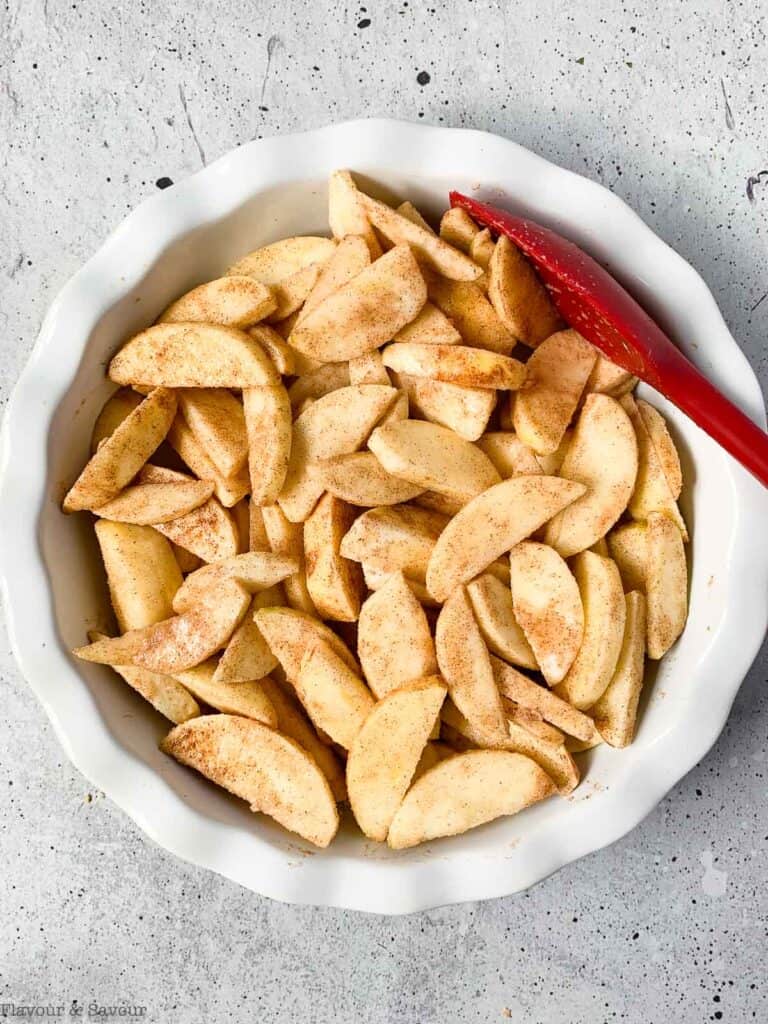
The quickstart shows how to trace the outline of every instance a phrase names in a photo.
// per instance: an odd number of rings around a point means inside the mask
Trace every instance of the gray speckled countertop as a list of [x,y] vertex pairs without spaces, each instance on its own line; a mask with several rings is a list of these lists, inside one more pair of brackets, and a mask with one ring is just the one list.
[[[768,381],[768,265],[765,242],[768,175],[747,194],[747,181],[768,166],[768,117],[765,104],[766,6],[751,0],[678,0],[668,4],[479,0],[342,3],[319,0],[98,3],[94,0],[5,0],[0,9],[0,224],[0,400],[4,404],[55,292],[133,205],[170,179],[175,181],[245,140],[357,116],[378,114],[496,131],[613,188],[702,273],[765,386]],[[768,712],[766,649],[744,683],[726,730],[710,755],[625,840],[566,869],[522,896],[393,919],[282,906],[174,859],[148,841],[126,817],[72,769],[12,659],[3,633],[0,662],[4,698],[0,742],[0,1003],[56,1004],[146,1006],[145,1020],[170,1024],[234,1021],[440,1022],[510,1019],[528,1024],[765,1022],[768,1018],[765,959],[768,918],[766,792]]]

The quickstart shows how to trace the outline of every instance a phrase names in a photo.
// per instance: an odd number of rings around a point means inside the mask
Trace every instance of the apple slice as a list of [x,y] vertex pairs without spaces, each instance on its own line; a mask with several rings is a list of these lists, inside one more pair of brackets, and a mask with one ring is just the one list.
[[259,680],[244,681],[234,685],[220,682],[216,678],[217,664],[215,658],[189,669],[177,673],[175,678],[195,696],[220,712],[227,714],[239,715],[259,721],[273,729],[277,724],[277,715]]
[[143,400],[142,395],[129,388],[119,388],[111,395],[102,408],[94,424],[91,440],[91,454],[95,454],[101,442],[113,434],[116,429]]
[[352,505],[371,508],[399,504],[410,500],[422,492],[423,488],[388,473],[372,452],[354,452],[326,460],[318,464],[318,474],[323,485],[331,494]]
[[[269,547],[276,553],[296,559],[299,565],[298,570],[283,581],[283,586],[287,603],[291,607],[312,616],[317,616],[317,610],[307,588],[303,523],[292,523],[287,518],[278,504],[262,507],[262,519]],[[286,602],[275,602],[282,604]]]
[[475,441],[483,435],[497,402],[497,396],[494,390],[459,385],[404,373],[394,372],[395,382],[406,393],[412,417],[420,417],[450,429],[467,441]]
[[628,505],[629,512],[634,520],[645,521],[652,512],[666,513],[679,528],[684,540],[688,540],[687,530],[658,454],[658,450],[647,428],[648,413],[644,416],[631,395],[626,395],[619,401],[629,417],[636,432],[638,451],[638,470],[635,486]]
[[179,322],[199,322],[237,328],[246,328],[258,322],[275,311],[277,304],[275,297],[267,286],[247,276],[231,275],[204,283],[183,295],[169,306],[158,319],[158,323]]
[[189,574],[175,595],[173,603],[174,610],[178,614],[188,611],[201,601],[209,591],[225,581],[236,580],[251,594],[272,587],[299,569],[297,558],[263,551],[255,551],[237,555],[219,562],[208,564]]
[[215,783],[247,801],[253,811],[267,814],[286,828],[319,847],[326,847],[337,832],[339,820],[335,802],[327,781],[312,757],[295,742],[252,719],[220,714],[197,718],[174,728],[162,742],[160,749],[182,763],[195,769]]
[[244,389],[243,394],[243,406],[247,440],[251,501],[263,506],[273,504],[282,490],[289,465],[292,433],[292,412],[287,390],[280,384],[275,386]]
[[514,814],[552,794],[555,788],[547,774],[531,759],[520,754],[499,750],[470,750],[443,761],[425,773],[411,788],[391,822],[387,842],[392,849],[404,849],[432,839],[459,834],[500,817]]
[[490,651],[514,664],[534,670],[538,669],[536,658],[514,614],[514,608],[510,588],[490,573],[483,573],[467,585],[467,590],[478,626]]
[[586,393],[596,392],[610,395],[611,397],[618,398],[627,393],[632,391],[637,383],[637,378],[602,355],[598,353],[591,373],[585,388]]
[[363,602],[358,622],[358,655],[367,682],[376,697],[380,698],[410,680],[434,674],[438,669],[434,645],[425,612],[414,595],[402,573],[393,573],[389,580]]
[[234,632],[220,658],[214,676],[215,683],[242,683],[252,680],[261,680],[279,664],[254,620],[255,613],[262,607],[283,606],[284,600],[280,586],[273,586],[254,595],[249,608],[240,624]]
[[579,501],[574,502],[548,524],[544,539],[566,559],[589,547],[608,532],[626,508],[634,488],[638,469],[638,451],[634,430],[627,414],[617,401],[605,395],[592,394],[587,397],[560,470],[560,477],[584,484],[585,492]]
[[72,652],[83,660],[113,665],[136,665],[158,672],[172,675],[199,664],[224,647],[245,613],[250,602],[249,594],[239,583],[229,580],[206,592],[194,608],[183,614],[143,628],[131,630],[119,637],[102,640]]
[[294,414],[298,414],[301,406],[308,402],[322,397],[332,392],[350,386],[349,367],[348,362],[321,364],[309,371],[301,373],[288,389],[288,394]]
[[232,476],[226,476],[220,472],[195,434],[182,417],[177,416],[170,428],[167,437],[169,443],[198,478],[213,483],[216,497],[221,504],[228,508],[237,504],[248,492],[250,485],[247,468],[244,466]]
[[176,414],[177,401],[174,392],[158,387],[134,409],[99,446],[65,497],[62,506],[65,512],[96,509],[118,495],[139,471],[165,438]]
[[449,244],[467,253],[473,239],[481,230],[467,212],[457,206],[449,209],[441,217],[439,235]]
[[312,310],[321,305],[323,301],[349,282],[372,263],[368,247],[364,238],[356,236],[349,236],[340,240],[334,251],[321,270],[314,286],[308,295],[297,317],[296,324],[300,324]]
[[[524,475],[542,475],[542,469],[534,453],[511,431],[493,431],[484,434],[477,442],[478,447],[488,456],[503,479],[507,479],[513,476]],[[546,475],[557,475],[554,472]]]
[[354,508],[333,495],[325,493],[304,524],[304,548],[306,563],[306,585],[319,615],[325,619],[352,622],[357,621],[364,591],[361,568],[357,563],[344,557],[339,551],[342,539],[352,525],[356,514]]
[[273,653],[280,663],[289,682],[293,684],[298,678],[304,656],[309,649],[320,640],[325,640],[350,668],[356,671],[358,667],[354,657],[344,642],[327,626],[316,618],[291,608],[281,607],[260,608],[255,615],[255,621]]
[[457,708],[469,720],[480,735],[487,738],[487,745],[499,745],[507,735],[506,722],[488,651],[472,610],[466,590],[459,586],[447,599],[437,619],[435,638],[435,646],[439,670],[448,685],[449,694]]
[[589,551],[583,551],[573,562],[574,573],[579,587],[584,613],[584,638],[578,653],[568,673],[555,692],[578,709],[585,710],[591,707],[604,693],[614,674],[621,649],[625,629],[626,608],[620,575],[614,562]]
[[328,184],[328,218],[332,233],[338,239],[351,235],[360,236],[364,239],[369,250],[371,260],[375,260],[382,255],[381,246],[367,216],[362,196],[348,170],[337,170],[331,174]]
[[371,711],[353,741],[348,756],[346,773],[350,804],[356,820],[367,838],[385,841],[392,820],[408,789],[445,697],[446,689],[438,677],[432,677],[415,681],[386,695]]
[[496,313],[506,328],[516,339],[533,348],[557,331],[563,325],[560,317],[546,289],[533,267],[506,235],[499,235],[488,269],[489,278],[488,293]]
[[543,476],[519,476],[495,485],[476,497],[452,519],[440,536],[431,554],[426,579],[429,590],[438,601],[444,601],[457,585],[468,582],[483,571],[497,559],[542,526],[545,522],[583,494],[585,489],[580,483]]
[[541,672],[549,685],[553,686],[562,681],[572,664],[581,646],[584,633],[584,615],[578,585],[566,563],[554,549],[540,543],[524,542],[511,549],[510,558],[511,588],[515,617],[534,653]]
[[167,522],[185,515],[204,504],[212,495],[214,487],[210,482],[188,480],[190,481],[152,484],[140,484],[128,487],[117,496],[98,508],[98,516],[112,521],[140,525],[150,525]]
[[682,534],[673,521],[662,513],[651,513],[648,517],[646,531],[646,588],[647,610],[647,653],[650,658],[660,660],[683,632],[687,616],[687,599],[688,577]]
[[437,306],[454,325],[466,345],[509,355],[515,345],[515,338],[504,325],[478,283],[467,281],[454,281],[426,272],[429,299]]
[[417,317],[399,331],[394,337],[394,341],[400,343],[453,345],[461,344],[462,338],[449,318],[431,302],[427,301]]
[[626,523],[615,528],[608,534],[607,541],[610,555],[617,564],[626,592],[637,590],[644,593],[646,584],[646,524],[642,522]]
[[634,591],[625,596],[626,606],[626,620],[622,647],[614,674],[606,690],[590,711],[598,731],[606,743],[614,747],[627,747],[634,738],[637,710],[644,679],[644,663],[646,640],[646,602],[642,593]]
[[538,455],[547,455],[557,450],[575,412],[596,357],[596,350],[574,330],[563,330],[551,335],[540,344],[526,364],[527,375],[525,383],[514,399],[513,420],[518,437]]
[[396,246],[326,298],[295,326],[288,340],[291,347],[308,356],[327,362],[347,360],[378,348],[418,315],[427,298],[426,285],[409,246]]
[[475,446],[444,427],[420,421],[404,420],[375,429],[369,439],[368,445],[387,472],[426,488],[463,497],[468,501],[499,481],[499,475],[488,458]]
[[340,551],[343,556],[364,563],[385,573],[401,571],[408,577],[424,582],[428,562],[436,541],[448,521],[439,513],[409,505],[400,505],[392,508],[382,507],[374,508],[358,517],[341,542]]
[[244,466],[248,453],[248,444],[243,408],[240,402],[226,389],[189,388],[179,390],[179,406],[185,421],[221,475],[225,477],[233,476]]
[[287,518],[293,522],[303,522],[309,515],[324,489],[313,463],[357,450],[366,440],[375,425],[397,396],[396,389],[378,385],[357,385],[338,389],[318,399],[294,421],[290,459],[284,485],[278,500]]
[[273,365],[256,340],[244,332],[235,328],[207,324],[185,323],[171,323],[152,326],[130,339],[111,361],[108,372],[110,379],[119,384],[177,388],[192,387],[221,388],[239,388],[279,383],[279,377]]
[[382,355],[384,365],[399,372],[462,386],[486,389],[517,390],[526,378],[526,367],[517,360],[501,354],[462,345],[418,344],[395,342],[384,349]]
[[294,687],[309,716],[316,726],[347,750],[351,747],[365,720],[375,704],[375,699],[365,684],[327,642],[319,640],[305,655]]
[[466,254],[456,249],[429,229],[405,217],[385,204],[368,196],[363,196],[363,202],[369,219],[375,228],[379,231],[396,247],[403,246],[411,248],[418,260],[439,273],[451,279],[471,281],[480,276],[482,271]]
[[654,448],[658,460],[662,468],[672,495],[676,501],[679,497],[682,489],[683,479],[679,456],[676,447],[667,427],[665,420],[655,408],[645,401],[637,399],[637,407]]
[[384,364],[379,350],[375,350],[356,357],[349,361],[350,384],[376,384],[389,386],[392,382],[389,374]]
[[319,236],[296,236],[280,240],[255,250],[243,257],[229,268],[227,275],[245,275],[269,286],[278,284],[310,266],[322,265],[331,257],[335,249],[335,241]]
[[500,694],[521,707],[534,713],[564,732],[585,742],[593,740],[595,727],[591,718],[576,709],[549,690],[535,682],[498,658],[490,658],[495,680]]
[[[181,574],[168,541],[150,527],[100,520],[95,525],[95,531],[107,575],[111,601],[120,630],[124,632],[150,626],[173,616],[173,597],[183,583]],[[152,573],[146,571],[148,565],[152,566]]]

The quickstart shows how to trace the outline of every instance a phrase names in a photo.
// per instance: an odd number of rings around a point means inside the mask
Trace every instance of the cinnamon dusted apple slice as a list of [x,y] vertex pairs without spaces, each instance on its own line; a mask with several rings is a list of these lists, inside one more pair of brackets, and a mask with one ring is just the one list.
[[158,322],[199,322],[239,328],[249,327],[274,312],[278,303],[268,287],[250,277],[241,275],[231,275],[204,283],[183,295],[169,306],[158,318]]
[[188,575],[174,597],[173,606],[178,614],[192,609],[213,588],[228,580],[237,580],[250,594],[272,587],[299,569],[297,558],[266,551],[255,551],[236,555],[230,558],[203,566]]
[[662,658],[683,631],[687,616],[687,599],[688,577],[682,534],[673,521],[662,513],[651,513],[648,517],[646,531],[646,588],[647,610],[647,650],[649,658],[656,659]]
[[253,811],[265,813],[289,830],[320,847],[326,847],[337,832],[339,819],[335,801],[325,777],[310,755],[295,742],[254,720],[230,715],[219,714],[197,718],[175,727],[162,742],[160,749],[182,763],[195,769],[215,783],[247,801]]

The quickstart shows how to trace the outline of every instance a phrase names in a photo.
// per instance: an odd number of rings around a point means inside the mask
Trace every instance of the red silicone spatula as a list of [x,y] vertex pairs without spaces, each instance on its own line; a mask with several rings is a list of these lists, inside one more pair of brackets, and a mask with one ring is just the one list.
[[454,191],[450,193],[451,205],[462,207],[478,222],[496,232],[506,234],[536,267],[563,319],[612,361],[655,388],[683,411],[767,487],[768,483],[768,436],[711,384],[680,351],[623,287],[601,266],[578,246],[545,227]]

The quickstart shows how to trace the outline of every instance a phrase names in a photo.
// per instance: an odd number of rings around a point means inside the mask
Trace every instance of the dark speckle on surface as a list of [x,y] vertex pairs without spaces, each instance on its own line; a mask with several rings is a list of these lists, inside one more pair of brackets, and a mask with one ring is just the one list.
[[419,85],[424,86],[430,83],[431,77],[429,73],[425,71],[420,71],[417,76],[417,81]]
[[362,18],[357,24],[357,29],[365,29],[371,25],[371,19],[367,18]]
[[173,185],[173,180],[169,177],[163,176],[158,178],[156,182],[156,188],[163,190],[168,188]]

